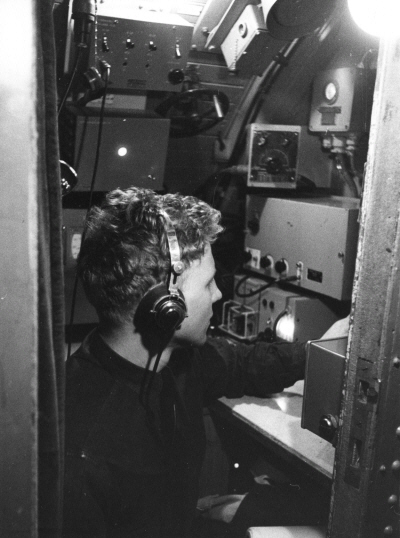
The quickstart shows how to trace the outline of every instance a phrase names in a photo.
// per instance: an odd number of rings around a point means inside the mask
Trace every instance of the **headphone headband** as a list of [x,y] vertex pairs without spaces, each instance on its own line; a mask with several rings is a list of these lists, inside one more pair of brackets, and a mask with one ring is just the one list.
[[187,310],[185,300],[181,290],[178,289],[176,281],[178,276],[184,271],[184,265],[181,259],[181,253],[175,229],[169,216],[164,210],[160,210],[158,214],[162,217],[167,238],[170,257],[170,267],[168,283],[162,282],[151,287],[145,294],[139,303],[135,316],[135,323],[137,327],[147,329],[153,326],[158,327],[164,334],[171,335],[180,326],[187,314]]
[[165,230],[167,238],[170,256],[170,274],[169,279],[168,288],[171,293],[179,293],[176,285],[176,277],[181,274],[184,270],[184,265],[181,259],[181,255],[180,248],[175,229],[169,216],[164,210],[160,210],[160,214],[164,220],[165,226]]

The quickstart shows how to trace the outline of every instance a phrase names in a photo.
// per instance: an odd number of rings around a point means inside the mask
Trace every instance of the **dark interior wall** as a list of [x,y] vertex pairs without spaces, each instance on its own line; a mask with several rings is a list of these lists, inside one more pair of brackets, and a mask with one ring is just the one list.
[[[320,71],[338,67],[353,67],[361,65],[375,68],[378,46],[378,39],[368,35],[358,28],[352,19],[345,2],[341,1],[332,21],[330,31],[323,33],[317,32],[301,39],[287,64],[283,66],[263,96],[259,111],[252,121],[282,125],[308,125],[310,113],[313,80]],[[216,162],[214,148],[218,134],[223,132],[245,90],[249,77],[241,77],[240,71],[233,76],[229,74],[222,55],[206,53],[199,54],[191,53],[190,62],[195,65],[199,73],[201,84],[226,91],[231,101],[231,108],[226,119],[211,131],[193,137],[174,140],[170,139],[166,169],[166,183],[168,190],[175,190],[190,194],[201,188],[211,176],[224,168],[224,164]],[[346,186],[338,179],[333,176],[332,181],[333,194],[350,195]],[[368,140],[363,137],[359,158],[362,165],[366,158]],[[237,163],[245,160],[243,145],[237,148],[232,160]],[[272,59],[266,53],[265,60],[265,68]],[[225,74],[221,77],[216,76],[217,71]],[[286,42],[281,41],[279,47]],[[277,44],[273,43],[271,49]]]

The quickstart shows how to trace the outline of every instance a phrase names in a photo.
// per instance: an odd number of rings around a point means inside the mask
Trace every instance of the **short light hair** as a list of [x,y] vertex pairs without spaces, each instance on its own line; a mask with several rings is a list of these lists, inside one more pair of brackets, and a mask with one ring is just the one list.
[[170,267],[169,250],[161,210],[167,213],[175,229],[181,252],[181,259],[186,267],[203,256],[206,247],[214,242],[222,229],[220,225],[221,213],[196,197],[171,194],[160,195],[148,189],[132,187],[127,189],[117,189],[110,192],[101,206],[92,208],[87,218],[83,240],[78,260],[78,274],[82,280],[87,297],[97,311],[100,321],[118,325],[133,317],[136,306],[147,290],[156,283],[166,281]]

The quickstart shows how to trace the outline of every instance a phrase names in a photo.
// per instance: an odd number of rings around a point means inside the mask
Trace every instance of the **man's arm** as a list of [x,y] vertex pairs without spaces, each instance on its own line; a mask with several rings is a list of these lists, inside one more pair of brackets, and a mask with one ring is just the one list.
[[[270,343],[260,342],[249,345],[238,343],[233,344],[223,337],[210,338],[200,351],[201,359],[200,363],[203,377],[206,399],[210,400],[221,396],[238,397],[245,395],[264,397],[272,393],[278,393],[291,386],[297,381],[304,378],[306,353],[306,343]],[[336,338],[347,336],[348,332],[349,318],[336,322],[321,338]]]
[[254,396],[265,397],[270,394],[280,392],[304,377],[305,365],[305,343],[269,343],[261,342],[251,345],[239,344],[232,344],[224,338],[211,338],[200,351],[201,358],[200,362],[206,399],[211,400],[222,396],[233,397],[240,397],[245,394]]

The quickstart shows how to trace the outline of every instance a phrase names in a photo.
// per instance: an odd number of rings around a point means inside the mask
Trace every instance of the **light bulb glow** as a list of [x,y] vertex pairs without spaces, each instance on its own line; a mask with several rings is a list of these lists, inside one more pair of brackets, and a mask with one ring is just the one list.
[[293,316],[286,314],[278,321],[276,328],[276,335],[280,338],[284,340],[289,342],[293,342],[295,328],[295,324]]
[[399,23],[400,13],[400,4],[399,0],[369,0],[348,0],[348,4],[349,10],[353,19],[362,30],[370,34],[378,37],[389,36],[393,37],[400,36],[400,27]]

